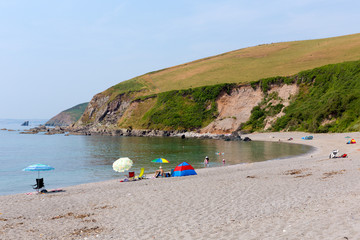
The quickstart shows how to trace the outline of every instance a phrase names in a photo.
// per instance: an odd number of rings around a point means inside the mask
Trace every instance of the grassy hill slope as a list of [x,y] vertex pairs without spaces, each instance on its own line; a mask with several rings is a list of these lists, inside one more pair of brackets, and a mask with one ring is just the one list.
[[88,102],[80,104],[79,104],[73,107],[63,111],[52,118],[47,122],[44,124],[47,126],[66,126],[70,125],[75,122],[81,117],[85,110],[88,104]]
[[265,44],[233,51],[161,70],[148,73],[120,83],[110,88],[102,93],[114,96],[127,91],[133,91],[144,90],[142,94],[156,93],[173,90],[185,89],[208,85],[213,85],[223,83],[244,83],[275,76],[286,76],[293,75],[301,71],[315,68],[328,64],[356,60],[360,59],[360,34],[355,34],[323,39]]
[[[360,61],[352,61],[342,63],[326,65],[318,68],[301,72],[292,76],[267,78],[251,82],[251,86],[255,89],[260,87],[264,94],[263,100],[252,111],[249,121],[241,125],[239,129],[245,131],[263,131],[265,126],[267,117],[272,117],[283,111],[284,115],[278,118],[269,130],[276,131],[282,131],[333,132],[360,131]],[[222,92],[230,93],[232,89],[238,86],[235,84],[220,84],[183,90],[174,90],[160,93],[153,97],[153,102],[133,117],[125,117],[127,122],[119,122],[119,126],[125,127],[128,125],[137,128],[173,130],[196,130],[206,126],[217,118],[218,112],[216,101]],[[297,84],[299,88],[299,93],[293,96],[290,101],[290,105],[285,108],[281,102],[277,104],[271,101],[279,98],[276,93],[269,94],[270,86],[280,86],[285,84]]]

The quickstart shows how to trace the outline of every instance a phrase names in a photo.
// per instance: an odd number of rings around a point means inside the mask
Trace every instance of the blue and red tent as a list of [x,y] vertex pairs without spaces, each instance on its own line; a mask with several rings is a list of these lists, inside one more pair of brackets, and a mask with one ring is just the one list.
[[178,177],[192,175],[197,175],[197,174],[194,169],[190,164],[186,162],[182,162],[177,166],[175,168],[172,176],[174,177]]

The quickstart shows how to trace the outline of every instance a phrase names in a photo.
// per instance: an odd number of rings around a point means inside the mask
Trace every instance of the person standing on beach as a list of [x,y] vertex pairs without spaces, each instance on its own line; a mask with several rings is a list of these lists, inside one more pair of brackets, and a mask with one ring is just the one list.
[[222,162],[223,162],[223,166],[225,166],[225,159],[223,159]]
[[208,167],[209,165],[209,158],[210,157],[206,156],[204,162],[204,167]]

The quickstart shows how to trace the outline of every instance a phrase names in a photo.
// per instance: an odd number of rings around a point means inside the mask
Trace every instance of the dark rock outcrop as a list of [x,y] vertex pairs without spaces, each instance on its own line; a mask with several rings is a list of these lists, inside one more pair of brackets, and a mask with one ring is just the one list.
[[22,126],[29,126],[29,121],[25,121],[25,122],[20,125]]

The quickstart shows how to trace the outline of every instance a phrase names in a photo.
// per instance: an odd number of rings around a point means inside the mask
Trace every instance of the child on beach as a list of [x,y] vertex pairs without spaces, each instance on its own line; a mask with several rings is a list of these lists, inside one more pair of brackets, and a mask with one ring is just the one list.
[[206,156],[204,162],[204,167],[208,167],[209,165],[209,158],[210,157]]
[[225,159],[222,160],[223,164],[224,166],[225,164]]

